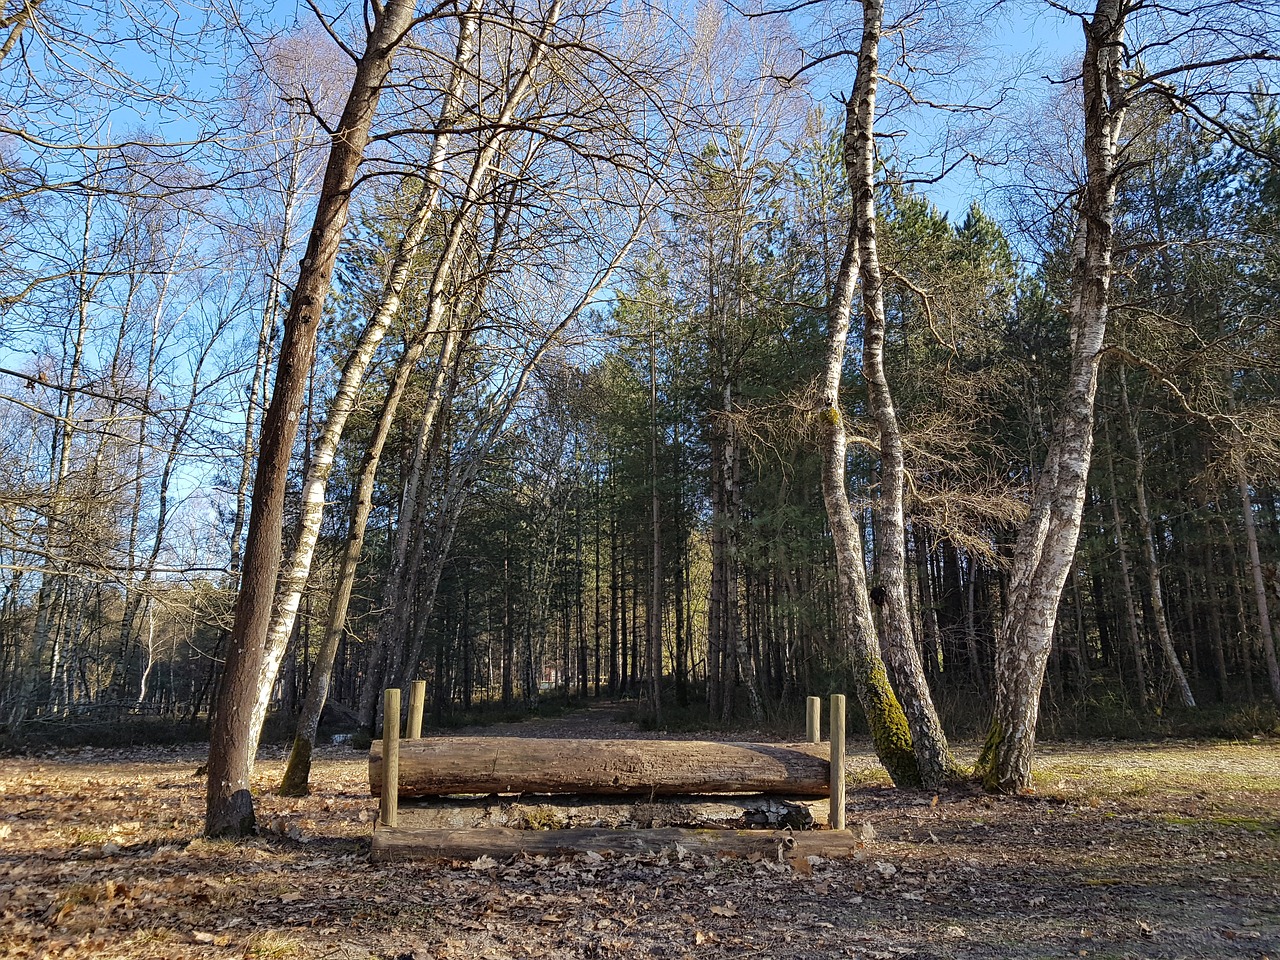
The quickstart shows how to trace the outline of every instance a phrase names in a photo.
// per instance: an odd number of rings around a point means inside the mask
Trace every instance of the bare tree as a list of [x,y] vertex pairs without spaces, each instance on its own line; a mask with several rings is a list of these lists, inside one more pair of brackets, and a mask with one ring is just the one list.
[[271,402],[264,416],[241,586],[224,671],[211,725],[205,832],[211,836],[242,836],[255,830],[255,818],[249,784],[256,744],[253,728],[253,709],[261,682],[276,579],[280,566],[284,495],[291,452],[322,314],[350,207],[352,186],[366,147],[382,90],[390,73],[394,56],[414,24],[414,0],[390,0],[369,10],[364,50],[358,54],[344,47],[357,66],[347,101],[333,136],[315,219],[285,322]]

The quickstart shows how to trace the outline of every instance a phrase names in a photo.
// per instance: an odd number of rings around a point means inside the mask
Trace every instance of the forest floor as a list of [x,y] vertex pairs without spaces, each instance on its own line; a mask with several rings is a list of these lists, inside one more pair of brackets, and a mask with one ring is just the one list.
[[[205,781],[195,771],[204,758],[199,747],[73,751],[0,763],[0,957],[400,959],[451,958],[975,958],[1280,958],[1280,742],[1045,743],[1039,755],[1036,796],[998,799],[966,787],[934,795],[892,790],[865,745],[851,744],[849,822],[868,839],[855,858],[788,863],[715,859],[685,854],[375,865],[367,856],[377,802],[369,796],[365,755],[339,746],[319,751],[308,799],[283,799],[270,793],[284,768],[281,749],[264,750],[255,780],[261,836],[243,844],[201,839]],[[599,707],[566,717],[490,728],[492,734],[528,736],[646,736]]]

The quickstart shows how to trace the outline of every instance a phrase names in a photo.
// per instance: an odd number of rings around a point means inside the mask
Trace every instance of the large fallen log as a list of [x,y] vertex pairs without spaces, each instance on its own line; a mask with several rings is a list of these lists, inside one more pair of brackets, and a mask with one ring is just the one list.
[[372,838],[372,860],[384,862],[419,859],[471,860],[485,855],[499,860],[519,854],[551,856],[577,853],[658,854],[665,850],[678,857],[684,852],[710,855],[799,859],[810,856],[839,857],[852,855],[861,844],[848,829],[803,832],[746,830],[683,830],[674,828],[647,830],[580,829],[533,831],[502,828],[415,830],[379,826]]
[[[402,741],[399,748],[399,795],[406,798],[458,794],[522,793],[663,796],[685,794],[748,793],[781,794],[797,797],[818,797],[830,795],[828,747],[822,744],[769,744],[642,740],[534,739],[490,737],[442,737]],[[373,796],[382,792],[382,742],[374,741],[370,754],[370,786]]]
[[616,829],[645,829],[671,827],[707,829],[777,829],[810,830],[828,822],[828,801],[824,799],[794,799],[768,795],[698,796],[671,798],[635,798],[533,795],[526,794],[515,797],[460,797],[416,799],[399,806],[397,827],[412,830],[431,830],[499,827],[534,830],[610,827]]

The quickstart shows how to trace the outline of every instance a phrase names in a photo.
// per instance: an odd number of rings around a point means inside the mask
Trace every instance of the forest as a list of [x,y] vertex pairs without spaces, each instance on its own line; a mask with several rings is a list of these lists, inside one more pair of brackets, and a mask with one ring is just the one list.
[[979,8],[959,2],[660,5],[591,0],[367,0],[363,5],[83,4],[76,0],[2,0],[0,22],[0,713],[6,738],[147,716],[211,727],[210,834],[241,832],[254,819],[246,785],[264,724],[294,742],[283,787],[305,793],[320,721],[375,733],[383,688],[425,678],[433,727],[593,698],[626,699],[651,727],[786,723],[809,695],[844,690],[894,783],[936,786],[964,776],[947,738],[986,741],[975,775],[994,791],[1027,788],[1037,730],[1112,736],[1198,731],[1238,737],[1278,732],[1280,593],[1280,107],[1275,100],[1280,13],[1270,0],[1026,2]]

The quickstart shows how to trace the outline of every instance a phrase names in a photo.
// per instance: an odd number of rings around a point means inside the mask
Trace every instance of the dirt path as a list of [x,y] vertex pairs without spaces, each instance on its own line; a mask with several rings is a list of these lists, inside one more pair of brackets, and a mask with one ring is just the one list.
[[[285,801],[268,793],[284,767],[281,751],[266,752],[255,784],[264,836],[240,845],[200,839],[204,781],[194,775],[200,750],[81,751],[56,758],[6,760],[0,768],[0,957],[274,957],[421,960],[425,958],[762,957],[994,960],[1053,957],[1280,959],[1280,743],[1243,744],[1050,745],[1043,753],[1036,798],[997,799],[964,789],[934,797],[889,789],[864,748],[851,761],[850,821],[875,833],[858,858],[789,865],[680,856],[419,864],[375,867],[366,858],[376,803],[368,795],[364,755],[333,747],[320,751],[311,798]],[[641,736],[610,710],[599,709],[568,717],[488,729],[493,734]]]

